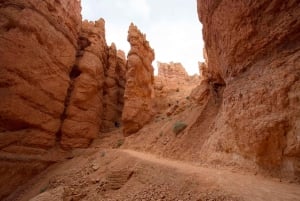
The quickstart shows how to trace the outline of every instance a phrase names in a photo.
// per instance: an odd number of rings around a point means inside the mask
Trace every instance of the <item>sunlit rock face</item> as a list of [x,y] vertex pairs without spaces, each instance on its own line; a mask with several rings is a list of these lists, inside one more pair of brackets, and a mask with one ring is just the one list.
[[1,175],[0,182],[0,200],[11,191],[47,167],[52,162],[43,157],[48,154],[47,150],[55,145],[57,137],[61,124],[61,116],[65,108],[64,104],[70,81],[69,75],[76,59],[77,41],[81,25],[81,7],[79,1],[67,0],[62,1],[46,0],[42,1],[38,0],[6,0],[0,2],[0,98],[0,147],[1,151],[0,170]]
[[[8,1],[1,2],[1,8],[0,69],[0,89],[1,93],[0,110],[0,128],[1,136],[5,136],[11,138],[7,143],[12,144],[16,142],[23,145],[31,145],[43,147],[51,147],[55,142],[56,134],[60,126],[60,116],[64,109],[64,102],[69,84],[69,74],[75,61],[78,34],[81,24],[80,3],[68,0],[63,2],[51,1],[45,1],[41,2],[36,0],[22,1]],[[58,23],[63,20],[65,24]]]
[[172,62],[168,63],[164,63],[158,62],[158,76],[162,81],[168,85],[173,86],[184,84],[188,81],[189,77],[185,69],[182,65],[181,63],[176,63]]
[[124,98],[124,107],[122,116],[123,128],[124,135],[127,136],[141,129],[144,125],[150,121],[154,114],[153,108],[154,88],[154,70],[152,66],[152,62],[154,59],[154,50],[150,47],[149,43],[146,39],[146,36],[140,32],[140,31],[135,25],[131,24],[129,28],[128,35],[128,42],[130,43],[131,47],[127,57],[127,65],[126,84]]
[[158,71],[158,75],[155,78],[155,88],[159,87],[160,84],[162,88],[163,88],[167,90],[178,89],[183,87],[184,86],[199,84],[199,76],[196,74],[192,76],[189,76],[184,67],[180,62],[168,62],[170,63],[157,62]]
[[[300,8],[297,1],[239,1],[235,2],[198,0],[198,14],[203,26],[203,32],[208,65],[206,83],[213,87],[214,91],[221,100],[218,113],[209,139],[203,146],[203,157],[208,160],[221,159],[231,159],[241,163],[241,158],[252,161],[260,167],[271,170],[279,170],[283,173],[300,176],[300,135],[300,54],[299,50],[300,44],[299,20],[300,14]],[[235,159],[230,157],[236,155]]]

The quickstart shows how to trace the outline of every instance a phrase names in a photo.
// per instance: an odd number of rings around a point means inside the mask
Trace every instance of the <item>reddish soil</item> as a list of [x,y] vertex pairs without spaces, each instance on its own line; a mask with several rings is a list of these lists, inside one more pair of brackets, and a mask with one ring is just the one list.
[[75,149],[67,161],[55,164],[23,186],[19,188],[5,200],[24,201],[30,200],[34,201],[57,200],[84,200],[88,201],[101,200],[109,201],[138,200],[175,200],[220,201],[263,200],[284,201],[295,201],[300,200],[300,188],[298,184],[289,183],[278,179],[267,178],[260,175],[255,175],[238,171],[231,171],[202,166],[191,162],[176,161],[141,152],[126,149],[122,149],[122,136],[120,130],[118,130],[103,136],[88,149]]

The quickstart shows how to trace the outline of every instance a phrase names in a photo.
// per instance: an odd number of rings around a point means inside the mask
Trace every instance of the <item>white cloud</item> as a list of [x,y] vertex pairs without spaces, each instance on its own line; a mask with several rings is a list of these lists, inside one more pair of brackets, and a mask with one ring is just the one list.
[[116,44],[117,48],[122,50],[126,52],[126,53],[129,51],[130,47],[129,43],[127,41],[127,36],[128,26],[126,25],[121,25],[123,26],[106,23],[106,40],[108,45],[109,45],[113,42]]
[[131,10],[140,16],[146,19],[148,19],[150,16],[150,6],[147,1],[148,0],[129,0],[129,5]]

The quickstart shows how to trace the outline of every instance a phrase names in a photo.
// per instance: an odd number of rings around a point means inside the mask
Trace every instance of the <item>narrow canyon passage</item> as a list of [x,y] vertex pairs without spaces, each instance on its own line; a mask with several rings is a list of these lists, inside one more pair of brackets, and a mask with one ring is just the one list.
[[122,201],[126,200],[203,201],[282,200],[300,201],[300,11],[300,0],[255,0],[251,1],[209,0],[186,1],[184,5],[180,1],[166,0],[160,2],[152,0],[0,0],[0,200],[13,201],[45,201],[49,200],[74,201],[87,200]]

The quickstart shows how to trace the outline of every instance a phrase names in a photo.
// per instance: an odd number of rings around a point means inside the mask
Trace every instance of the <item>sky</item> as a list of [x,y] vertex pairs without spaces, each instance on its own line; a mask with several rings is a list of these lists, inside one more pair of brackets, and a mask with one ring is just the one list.
[[106,33],[106,41],[109,46],[113,41],[119,49],[128,52],[130,48],[127,38],[128,30],[130,23],[133,22],[142,32],[146,34],[147,39],[155,52],[155,60],[152,65],[157,73],[157,61],[168,63],[172,61],[175,62],[181,62],[190,75],[198,73],[198,61],[204,61],[203,56],[203,51],[204,43],[202,37],[202,26],[198,19],[196,0],[109,0],[81,0],[82,8],[82,17],[87,20],[94,21],[102,17],[105,21]]

